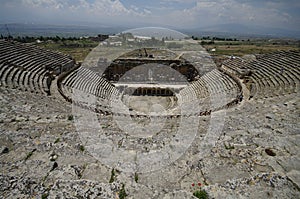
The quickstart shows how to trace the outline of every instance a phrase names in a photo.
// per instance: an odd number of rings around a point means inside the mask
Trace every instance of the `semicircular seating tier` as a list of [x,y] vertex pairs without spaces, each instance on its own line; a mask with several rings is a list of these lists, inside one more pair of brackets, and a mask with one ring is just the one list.
[[72,72],[65,78],[61,81],[61,87],[62,93],[67,100],[76,103],[85,107],[87,107],[107,113],[111,113],[111,102],[116,99],[119,95],[119,91],[109,82],[93,71],[89,69],[84,67],[80,67]]
[[39,93],[45,93],[50,94],[50,89],[51,83],[55,76],[63,72],[70,70],[70,68],[74,67],[75,61],[69,56],[61,53],[48,50],[29,44],[25,44],[17,42],[11,41],[0,40],[0,73],[1,85],[11,88],[17,88],[21,90]]
[[232,78],[227,75],[216,69],[209,72],[202,76],[196,81],[193,82],[179,92],[178,99],[179,105],[183,105],[185,104],[197,102],[198,108],[199,108],[199,112],[212,111],[218,110],[224,108],[229,105],[238,101],[241,94],[241,88]]
[[239,57],[235,58],[228,59],[223,63],[222,68],[223,69],[232,75],[237,77],[243,80],[247,87],[250,91],[250,98],[260,98],[273,97],[293,93],[299,91],[300,81],[300,51],[280,51],[260,56],[253,60],[248,61]]
[[[112,113],[112,102],[120,96],[119,90],[113,86],[110,82],[98,74],[87,68],[82,67],[75,70],[62,80],[61,89],[63,94],[67,100],[91,109],[110,114]],[[232,102],[237,102],[238,97],[240,94],[240,87],[236,82],[227,75],[217,70],[213,70],[200,78],[199,80],[195,81],[178,93],[177,97],[180,105],[197,102],[199,108],[195,114],[200,114],[201,112],[218,110],[225,107]]]

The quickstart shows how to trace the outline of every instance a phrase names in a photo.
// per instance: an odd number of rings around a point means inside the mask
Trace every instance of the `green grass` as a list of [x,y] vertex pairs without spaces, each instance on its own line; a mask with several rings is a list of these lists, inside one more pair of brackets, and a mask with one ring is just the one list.
[[106,124],[101,126],[104,130],[105,129],[109,127],[110,126]]
[[[211,40],[199,40],[199,44],[202,42],[206,44],[202,45],[213,55],[218,56],[223,55],[227,55],[242,56],[246,54],[263,54],[273,52],[279,50],[292,50],[299,49],[299,43],[292,41],[278,40],[280,41],[271,41],[264,39],[248,40],[230,41],[215,41],[210,44],[206,43]],[[44,42],[37,45],[47,49],[62,52],[62,53],[71,55],[77,62],[82,62],[91,51],[94,47],[98,46],[99,42],[96,42],[89,39],[71,40],[66,39],[61,41]],[[214,52],[209,51],[214,48],[217,50]],[[171,45],[170,47],[175,44],[165,44],[167,45]]]
[[235,148],[234,146],[229,144],[229,145],[224,144],[225,149],[227,150],[231,150]]
[[33,154],[33,152],[30,152],[26,155],[25,160],[28,160]]
[[73,115],[69,115],[68,118],[69,121],[72,121],[74,119]]
[[71,55],[77,62],[82,62],[92,49],[96,47],[99,43],[100,42],[95,42],[91,40],[87,39],[83,39],[81,40],[76,40],[74,41],[68,40],[53,42],[46,42],[38,44],[36,45],[40,45],[38,46],[51,50],[62,52],[62,53]]
[[85,150],[84,146],[82,145],[80,145],[79,150],[82,152],[86,151]]
[[34,149],[28,153],[25,158],[25,161],[29,159],[33,154],[34,151],[36,151],[36,149]]
[[[274,43],[267,41],[216,41],[212,44],[207,44],[203,45],[206,50],[210,52],[211,54],[216,56],[221,55],[227,55],[242,56],[248,54],[264,54],[269,53],[280,50],[299,50],[299,44],[295,43],[282,44],[278,43]],[[215,52],[211,52],[211,49],[216,49],[216,51]]]
[[206,191],[204,190],[197,190],[192,194],[199,199],[207,199],[208,197],[208,195]]
[[109,183],[113,183],[115,179],[115,172],[114,167],[111,172],[111,176],[109,182]]
[[45,193],[43,194],[42,194],[41,198],[44,199],[48,198],[49,194],[50,193]]
[[126,196],[128,196],[125,190],[125,186],[126,185],[122,184],[122,188],[119,193],[119,199],[125,199]]
[[137,184],[138,182],[138,178],[139,180],[138,175],[136,172],[134,175],[134,179]]

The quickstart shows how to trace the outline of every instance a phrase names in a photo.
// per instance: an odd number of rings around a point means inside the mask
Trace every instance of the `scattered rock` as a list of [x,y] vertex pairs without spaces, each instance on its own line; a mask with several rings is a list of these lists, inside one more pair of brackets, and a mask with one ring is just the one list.
[[55,154],[54,154],[50,156],[49,160],[52,161],[54,161],[59,157]]
[[268,115],[265,117],[268,119],[272,119],[272,116]]
[[109,184],[101,183],[95,181],[85,180],[59,180],[55,182],[55,183],[51,188],[49,195],[50,198],[119,198],[119,194],[117,193],[121,190],[121,186],[122,187],[120,183],[113,183]]
[[5,146],[2,146],[0,150],[1,150],[1,154],[9,153],[9,148]]
[[276,154],[272,149],[268,148],[264,150],[266,151],[265,152],[270,156],[276,156]]
[[52,167],[50,171],[50,172],[57,168],[58,167],[58,163],[56,162],[54,162]]

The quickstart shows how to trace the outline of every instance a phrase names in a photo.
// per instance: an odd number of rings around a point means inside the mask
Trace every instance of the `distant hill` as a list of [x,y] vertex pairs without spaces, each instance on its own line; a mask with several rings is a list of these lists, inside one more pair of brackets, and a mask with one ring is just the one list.
[[[204,36],[217,36],[241,38],[261,37],[272,38],[293,38],[300,39],[300,30],[289,30],[277,28],[272,28],[256,26],[249,26],[237,24],[222,24],[212,26],[200,27],[185,29],[175,28],[171,27],[171,29],[176,29],[178,32],[168,29],[162,28],[143,28],[131,29],[131,31],[135,31],[136,34],[141,34],[145,36],[149,35],[153,35],[157,36],[166,35],[166,30],[170,33],[173,38],[179,38],[184,37],[180,32],[185,33],[190,36],[194,35],[199,37]],[[19,36],[52,36],[71,37],[90,36],[94,36],[98,34],[116,34],[128,30],[133,27],[110,25],[93,24],[83,25],[59,25],[37,24],[28,24],[15,23],[11,24],[7,24],[9,30],[12,36],[16,37]],[[4,36],[9,35],[4,24],[0,24],[0,33]]]
[[[113,27],[96,25],[94,26],[90,25],[86,26],[82,25],[83,26],[77,25],[58,25],[36,24],[21,24],[15,23],[17,24],[7,24],[10,34],[15,37],[18,36],[54,36],[69,37],[90,36],[94,36],[100,34],[114,34],[126,30],[126,28],[122,27]],[[8,34],[6,29],[5,24],[0,24],[0,32],[3,36],[7,36],[7,34]]]
[[249,26],[238,24],[219,24],[221,25],[217,25],[202,27],[193,28],[185,30],[180,30],[190,34],[200,36],[205,35],[222,36],[243,37],[261,37],[282,38],[291,38],[300,39],[300,30],[290,30],[278,28],[272,28],[260,26]]

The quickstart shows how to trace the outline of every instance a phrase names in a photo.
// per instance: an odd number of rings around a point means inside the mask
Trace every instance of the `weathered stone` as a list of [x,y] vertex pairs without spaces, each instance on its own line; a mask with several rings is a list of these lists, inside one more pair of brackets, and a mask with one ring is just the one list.
[[[157,120],[155,124],[163,124],[160,131],[154,132],[148,125],[152,118],[133,115],[129,117],[144,130],[153,134],[143,137],[134,136],[132,131],[138,131],[134,128],[123,130],[123,126],[116,123],[116,116],[106,115],[110,112],[109,102],[99,98],[97,102],[101,109],[108,111],[95,114],[98,124],[104,132],[96,131],[88,140],[82,137],[82,133],[89,133],[78,131],[77,123],[70,104],[57,96],[48,96],[0,87],[0,144],[1,148],[0,165],[1,169],[0,182],[0,195],[4,198],[118,198],[120,194],[126,192],[127,198],[194,198],[193,192],[200,189],[205,190],[210,198],[299,198],[299,153],[300,149],[299,122],[299,97],[297,92],[289,94],[284,90],[282,95],[267,98],[263,96],[272,96],[273,92],[266,93],[262,92],[254,94],[252,100],[247,100],[245,96],[242,102],[228,107],[221,107],[220,111],[210,112],[205,105],[213,100],[215,96],[211,95],[207,101],[203,100],[203,115],[199,115],[199,121],[192,121],[182,124],[186,119],[194,116],[176,117],[167,116],[167,121]],[[143,157],[152,153],[163,151],[166,147],[170,147],[163,156],[156,155],[151,157],[143,164],[138,164]],[[106,144],[103,139],[97,140],[101,135],[113,146],[104,152],[90,145],[102,146]],[[211,71],[215,67],[206,65],[203,60],[197,66],[203,74]],[[152,101],[148,99],[142,102],[147,104],[140,109],[148,111]],[[212,116],[216,113],[225,113],[222,118],[216,121]],[[183,51],[192,51],[191,46],[187,46],[182,52],[182,57],[189,58]],[[164,103],[173,108],[177,104],[176,100],[169,103],[166,99]],[[193,136],[189,134],[192,130],[193,124],[197,124],[197,130]],[[198,48],[199,52],[191,52],[194,59],[203,52]],[[129,152],[119,155],[112,154],[118,150]],[[184,132],[180,138],[176,137],[180,128]],[[192,136],[192,142],[187,145],[184,141]],[[151,161],[162,167],[155,168],[150,165]],[[220,84],[213,84],[220,89],[227,85]],[[122,124],[129,125],[121,114]],[[94,126],[84,125],[89,130],[93,130]],[[175,109],[171,109],[170,113],[180,113]],[[176,153],[181,153],[178,157],[171,161]],[[215,83],[214,78],[206,81],[211,83]],[[84,97],[91,97],[93,93],[85,94]],[[98,63],[96,57],[91,63]],[[236,96],[236,90],[229,89]],[[96,159],[96,153],[103,155]],[[122,164],[128,160],[133,160],[127,164]],[[103,53],[113,56],[108,51]],[[202,94],[208,96],[204,89]],[[217,107],[223,103],[218,101]],[[104,93],[108,94],[107,87]],[[236,85],[234,80],[231,85]],[[155,103],[160,102],[157,98]],[[201,182],[201,186],[196,185]]]
[[9,152],[9,148],[5,146],[1,146],[1,150],[0,148],[1,154],[8,153]]

